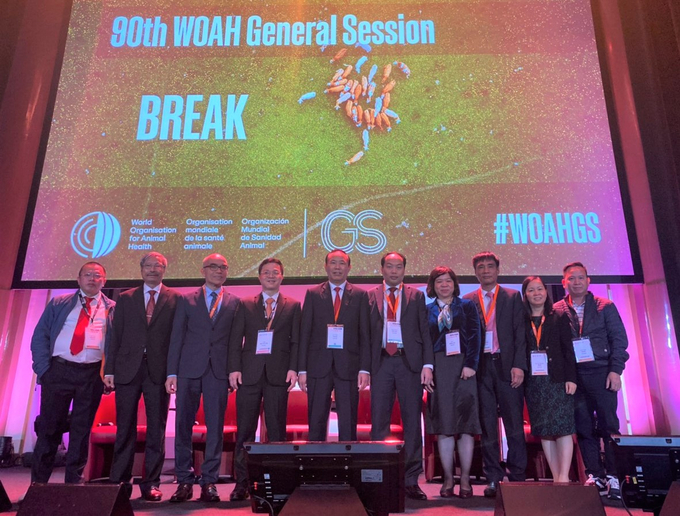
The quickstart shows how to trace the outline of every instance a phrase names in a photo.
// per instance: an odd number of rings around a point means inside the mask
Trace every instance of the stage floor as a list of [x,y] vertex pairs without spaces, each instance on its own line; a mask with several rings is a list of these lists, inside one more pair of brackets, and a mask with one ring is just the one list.
[[[138,486],[135,486],[131,502],[135,516],[154,515],[191,515],[211,516],[224,515],[224,509],[229,509],[229,515],[242,516],[252,515],[249,501],[229,503],[229,495],[233,488],[234,483],[221,483],[217,485],[222,502],[209,504],[194,500],[178,504],[170,504],[168,500],[176,488],[171,475],[165,475],[161,487],[164,497],[162,502],[148,502],[141,500]],[[435,483],[431,484],[422,481],[420,485],[429,498],[427,501],[406,500],[406,514],[421,516],[493,516],[495,500],[482,497],[484,485],[473,485],[475,494],[473,498],[465,500],[457,499],[443,499],[439,497],[440,484]],[[22,467],[0,469],[0,479],[13,505],[12,511],[4,514],[16,514],[19,498],[23,496],[30,483],[30,469]],[[603,499],[607,516],[625,516],[626,512],[621,503]],[[56,467],[51,482],[62,482],[64,469]],[[200,491],[197,485],[194,489],[194,497],[198,498]],[[637,516],[644,513],[638,509],[632,509],[632,513]]]

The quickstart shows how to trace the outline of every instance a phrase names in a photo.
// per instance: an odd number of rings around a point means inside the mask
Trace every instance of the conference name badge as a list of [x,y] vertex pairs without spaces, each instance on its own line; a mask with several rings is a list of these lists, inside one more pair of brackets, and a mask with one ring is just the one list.
[[256,355],[265,354],[271,354],[272,350],[273,340],[273,331],[259,330],[257,339],[256,348]]
[[484,354],[485,353],[492,353],[493,349],[493,345],[494,337],[493,331],[486,331],[485,336]]
[[85,338],[84,347],[87,349],[94,349],[98,350],[102,348],[101,347],[103,340],[103,330],[101,326],[91,325],[86,328],[85,333]]
[[533,351],[530,356],[531,358],[531,372],[532,376],[543,376],[548,375],[548,357],[546,352],[542,351]]
[[460,341],[460,336],[459,331],[455,330],[446,334],[446,356],[461,354]]
[[327,349],[343,349],[344,335],[344,326],[336,324],[328,324],[327,331]]
[[387,342],[391,343],[402,344],[403,342],[402,337],[401,326],[399,322],[393,321],[387,321]]
[[577,364],[578,363],[581,363],[593,361],[595,360],[592,348],[589,337],[581,337],[583,338],[573,339],[573,346]]

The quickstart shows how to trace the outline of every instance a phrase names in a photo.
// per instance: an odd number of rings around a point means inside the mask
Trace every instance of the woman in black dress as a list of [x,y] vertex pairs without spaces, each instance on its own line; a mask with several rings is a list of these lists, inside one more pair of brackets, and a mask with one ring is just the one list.
[[460,290],[455,273],[450,268],[439,266],[431,272],[427,285],[427,296],[436,300],[427,306],[429,326],[435,353],[434,375],[435,379],[435,390],[428,395],[428,406],[426,426],[428,433],[437,435],[439,453],[444,473],[444,483],[440,492],[441,497],[452,497],[454,486],[454,450],[457,439],[461,472],[459,497],[468,498],[473,495],[470,479],[470,473],[474,444],[474,435],[481,433],[479,417],[476,375],[481,343],[481,329],[478,313],[473,302],[459,298]]
[[571,332],[568,319],[555,313],[552,307],[553,303],[541,278],[531,275],[525,279],[522,285],[522,293],[527,312],[526,329],[528,360],[531,373],[526,380],[525,393],[531,426],[532,435],[540,438],[544,452],[555,482],[569,482],[568,475],[572,459],[573,449],[572,435],[575,431],[574,416],[574,394],[576,390],[576,364],[571,338]]

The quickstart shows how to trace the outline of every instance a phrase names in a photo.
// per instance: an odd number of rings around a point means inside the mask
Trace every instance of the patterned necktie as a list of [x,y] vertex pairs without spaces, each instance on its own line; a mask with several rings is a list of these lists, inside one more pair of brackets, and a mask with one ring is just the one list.
[[[390,287],[388,297],[389,301],[387,304],[387,321],[396,321],[396,314],[394,310],[396,306],[396,302],[395,291],[398,289],[395,287]],[[385,349],[390,356],[394,355],[397,351],[399,345],[395,342],[390,342],[386,340]]]
[[272,316],[272,304],[274,303],[274,299],[273,298],[269,298],[265,301],[266,305],[266,309],[265,307],[266,312],[266,316],[267,320],[270,320]]
[[339,287],[335,287],[334,290],[336,294],[335,296],[334,305],[334,314],[335,322],[337,322],[341,304],[341,299],[340,294],[341,288]]
[[149,293],[149,300],[146,307],[146,314],[147,324],[150,324],[153,314],[155,306],[155,296],[156,292],[155,290],[151,290],[147,293]]
[[438,325],[440,333],[445,327],[450,330],[452,323],[452,317],[450,307],[447,303],[441,310],[438,317]]
[[85,340],[85,332],[89,322],[90,316],[89,314],[92,298],[85,297],[86,308],[81,307],[70,347],[70,351],[72,355],[76,355],[83,351]]
[[209,314],[211,314],[211,320],[214,320],[218,312],[217,310],[214,310],[218,296],[216,292],[211,292],[211,301],[209,310]]

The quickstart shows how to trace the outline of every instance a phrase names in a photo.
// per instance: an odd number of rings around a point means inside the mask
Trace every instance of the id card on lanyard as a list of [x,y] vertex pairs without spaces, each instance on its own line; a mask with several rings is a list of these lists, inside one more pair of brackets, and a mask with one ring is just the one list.
[[[482,288],[478,289],[478,294],[479,302],[485,323],[485,327],[487,328],[495,309],[498,293],[500,289],[497,285],[494,293],[493,298],[489,306],[488,313],[485,307],[484,299]],[[484,353],[492,353],[494,350],[494,332],[488,329],[485,333]]]
[[543,376],[548,375],[548,354],[544,351],[540,350],[540,347],[542,331],[545,320],[545,316],[543,315],[538,326],[532,321],[531,322],[532,330],[536,340],[537,350],[531,352],[530,356],[531,368],[531,372],[532,376]]
[[344,326],[340,324],[328,324],[327,329],[327,349],[337,349],[339,350],[343,349],[344,339]]
[[[572,340],[576,361],[576,363],[582,363],[594,361],[595,359],[591,343],[589,337],[582,335],[583,331],[585,315],[585,305],[584,308],[584,313],[582,319],[579,320],[579,334],[578,338],[573,338]],[[575,311],[570,295],[568,298],[568,305]]]
[[446,356],[461,354],[460,339],[460,334],[458,330],[450,332],[446,334]]
[[88,317],[88,325],[85,329],[84,342],[84,349],[94,349],[98,350],[102,349],[102,345],[104,340],[104,329],[102,321],[96,320],[96,316],[102,303],[100,298],[92,313],[88,311],[84,303],[83,304],[83,309]]
[[256,355],[265,354],[271,354],[272,350],[273,340],[273,331],[265,330],[259,330],[258,333],[256,347]]

